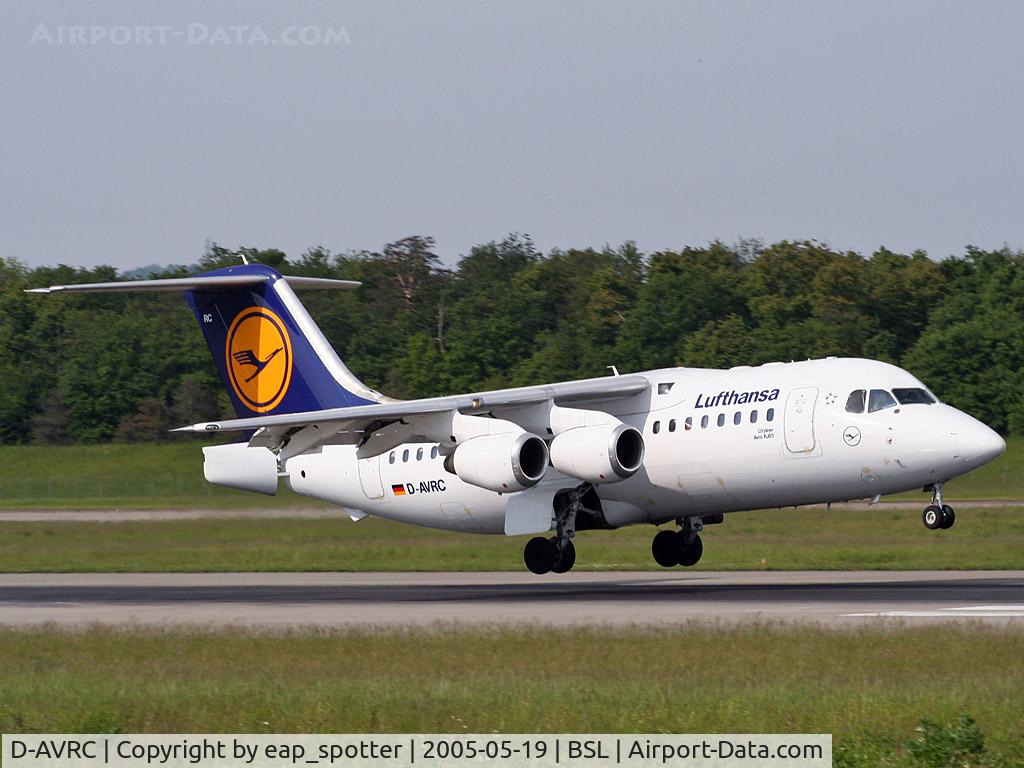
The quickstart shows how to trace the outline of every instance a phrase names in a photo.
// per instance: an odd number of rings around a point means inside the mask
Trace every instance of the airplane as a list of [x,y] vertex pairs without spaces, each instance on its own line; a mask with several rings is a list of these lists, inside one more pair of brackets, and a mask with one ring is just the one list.
[[361,382],[344,364],[297,297],[295,289],[355,289],[359,282],[283,275],[266,265],[246,263],[185,278],[55,286],[31,292],[181,291],[194,313],[239,418],[194,424],[176,430],[209,434],[241,433],[242,441],[204,447],[204,477],[211,483],[273,496],[282,480],[293,492],[344,507],[354,522],[371,516],[437,529],[516,536],[533,534],[524,547],[524,565],[535,574],[568,572],[576,561],[575,532],[640,524],[666,525],[652,538],[652,558],[663,567],[693,566],[702,558],[704,526],[723,523],[726,513],[863,499],[920,488],[932,495],[921,516],[927,529],[948,529],[956,514],[942,497],[943,484],[1000,456],[1005,440],[983,423],[941,401],[916,377],[893,364],[865,359],[832,358],[736,367],[725,370],[678,367],[533,386],[402,401],[384,396]]

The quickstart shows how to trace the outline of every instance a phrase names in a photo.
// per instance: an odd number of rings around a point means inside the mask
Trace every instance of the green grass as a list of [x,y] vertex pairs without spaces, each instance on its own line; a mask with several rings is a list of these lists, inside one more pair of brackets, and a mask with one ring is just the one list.
[[[952,499],[967,499],[980,500],[991,499],[1024,500],[1024,437],[1010,437],[1006,439],[1008,449],[1000,458],[968,474],[953,480],[946,484],[944,491]],[[925,497],[919,491],[888,497],[895,499],[907,499],[918,500]]]
[[[261,519],[247,518],[125,522],[0,522],[0,571],[341,571],[522,570],[521,551],[526,539],[435,531],[373,519],[353,523],[346,519]],[[705,555],[698,569],[756,570],[845,569],[1024,569],[1024,508],[960,508],[956,526],[948,531],[927,531],[918,512],[864,507],[855,511],[804,509],[731,514],[723,525],[708,527],[704,533]],[[577,535],[577,570],[658,569],[650,555],[653,526],[636,526],[616,531],[585,531]]]
[[[520,569],[522,540],[439,532],[368,519],[354,525],[346,520],[257,520],[248,519],[117,523],[0,523],[0,571],[439,570]],[[706,551],[701,569],[863,569],[1024,568],[1024,508],[976,509],[957,503],[958,523],[950,532],[926,532],[917,512],[865,507],[852,511],[809,509],[734,514],[705,534]],[[236,509],[323,505],[284,491],[274,498],[210,486],[202,478],[201,444],[195,440],[163,444],[0,448],[0,508],[215,508]],[[653,529],[645,525],[614,532],[584,532],[577,537],[579,569],[656,568],[648,552]],[[1020,497],[1024,483],[1024,441],[1012,439],[1006,457],[947,487],[950,498]],[[926,495],[918,493],[907,497],[924,505]]]
[[59,732],[533,732],[831,732],[840,765],[914,765],[907,749],[921,717],[947,724],[968,713],[982,729],[991,761],[1024,762],[1024,633],[976,626],[841,631],[764,625],[740,628],[443,630],[375,633],[365,631],[268,633],[94,629],[69,633],[45,630],[0,630],[0,731]]
[[159,444],[116,444],[57,446],[0,446],[0,509],[165,509],[226,508],[230,509],[327,506],[314,500],[299,496],[281,488],[275,497],[233,490],[209,484],[204,480],[202,448],[205,443],[188,438]]
[[[204,481],[202,471],[202,441],[183,439],[161,444],[112,444],[58,447],[40,446],[0,446],[0,509],[130,508],[135,509],[172,508],[254,508],[318,506],[318,502],[281,490],[275,498],[213,486]],[[948,494],[953,499],[1024,499],[1024,438],[1010,438],[1006,455],[993,463],[948,484]],[[904,495],[916,501],[924,497],[919,492]]]

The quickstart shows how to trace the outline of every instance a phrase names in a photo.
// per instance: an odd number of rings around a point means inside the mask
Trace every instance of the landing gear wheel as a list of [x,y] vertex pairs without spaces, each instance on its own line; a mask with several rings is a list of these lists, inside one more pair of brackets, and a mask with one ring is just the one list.
[[655,560],[659,565],[668,568],[679,564],[679,559],[680,549],[676,531],[668,530],[662,530],[656,534],[652,542],[652,553]]
[[702,557],[703,549],[702,541],[699,535],[694,536],[693,540],[687,543],[685,533],[679,531],[680,542],[681,546],[679,554],[679,565],[687,567],[696,565]]
[[940,528],[945,530],[953,527],[955,520],[955,513],[952,507],[948,505],[942,505],[941,510],[941,517]]
[[[545,573],[551,571],[558,573],[565,573],[572,569],[576,560],[576,552],[572,540],[575,535],[577,516],[586,509],[583,499],[594,490],[589,483],[583,483],[573,489],[563,490],[556,494],[553,503],[555,522],[555,535],[549,539],[535,538],[528,543],[523,555],[528,568],[535,573]],[[536,564],[541,570],[537,570],[531,563],[531,551],[537,558]],[[543,541],[547,547],[533,543]]]
[[[557,563],[550,569],[555,573],[565,573],[572,569],[576,560],[576,554],[574,545],[572,541],[568,541],[564,550],[561,551],[560,557],[556,557]],[[557,538],[551,538],[550,542],[557,552]]]
[[533,537],[526,545],[524,549],[524,561],[526,566],[532,573],[540,575],[552,571],[558,558],[558,550],[550,539],[539,537]]
[[926,528],[930,530],[935,530],[941,527],[943,519],[943,515],[942,508],[936,505],[930,505],[924,509],[922,517],[923,522]]

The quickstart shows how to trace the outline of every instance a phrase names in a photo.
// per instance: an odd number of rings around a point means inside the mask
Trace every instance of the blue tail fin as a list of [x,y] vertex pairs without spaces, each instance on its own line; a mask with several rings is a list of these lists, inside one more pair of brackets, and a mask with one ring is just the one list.
[[210,280],[209,287],[201,284],[186,291],[187,300],[196,317],[239,418],[257,414],[290,413],[367,404],[387,399],[360,382],[342,362],[298,299],[285,277],[271,268],[257,264],[247,264],[206,273],[197,277],[265,277],[264,281],[241,285],[220,285]]

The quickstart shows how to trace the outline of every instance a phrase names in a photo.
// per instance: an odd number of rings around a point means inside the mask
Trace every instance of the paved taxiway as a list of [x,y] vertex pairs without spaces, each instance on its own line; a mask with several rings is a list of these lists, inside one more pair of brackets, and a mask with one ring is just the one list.
[[[241,518],[262,519],[288,518],[303,519],[349,519],[348,512],[339,507],[318,506],[314,507],[287,507],[260,509],[243,508],[235,509],[156,509],[152,510],[88,509],[49,509],[0,510],[0,522],[134,522],[201,519],[237,519]],[[923,501],[881,501],[872,505],[866,501],[837,503],[830,506],[833,511],[847,510],[880,512],[885,510],[920,511],[923,507]],[[1024,500],[958,500],[957,507],[962,509],[1017,508],[1024,507]],[[827,505],[808,505],[802,509],[825,509]]]
[[21,625],[51,622],[69,627],[89,624],[226,625],[281,627],[306,625],[337,626],[539,623],[549,625],[604,624],[681,624],[693,621],[793,621],[852,626],[898,620],[907,623],[970,621],[1024,624],[1024,571],[944,572],[674,572],[578,572],[540,577],[527,573],[38,574],[0,574],[0,624]]

